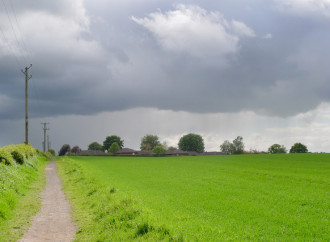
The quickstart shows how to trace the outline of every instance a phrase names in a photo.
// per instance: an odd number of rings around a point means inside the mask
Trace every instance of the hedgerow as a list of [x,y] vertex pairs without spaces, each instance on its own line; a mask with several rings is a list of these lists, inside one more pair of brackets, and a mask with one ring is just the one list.
[[[36,194],[40,192],[34,184],[37,182],[41,188],[43,178],[42,169],[45,165],[45,161],[49,160],[48,155],[49,154],[39,153],[30,145],[21,144],[23,145],[10,145],[0,148],[0,241],[16,241],[21,234],[29,220],[29,217],[35,213],[39,203]],[[27,205],[22,205],[26,203]]]
[[15,162],[11,154],[11,153],[4,149],[0,149],[0,163],[2,163],[6,165],[13,165]]
[[16,163],[21,165],[25,163],[27,159],[29,159],[33,157],[38,154],[37,150],[35,149],[30,145],[22,144],[18,144],[20,145],[10,145],[0,148],[0,162],[4,162],[7,165],[14,165],[16,161]]

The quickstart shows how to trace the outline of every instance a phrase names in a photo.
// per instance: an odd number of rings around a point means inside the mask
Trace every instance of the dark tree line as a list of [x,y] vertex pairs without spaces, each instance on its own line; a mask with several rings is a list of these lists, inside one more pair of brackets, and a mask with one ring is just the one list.
[[[158,136],[156,135],[147,134],[141,139],[140,148],[142,151],[151,152],[155,154],[163,154],[170,150],[176,150],[177,148],[173,147],[167,147],[166,143],[161,143]],[[179,150],[192,152],[203,153],[205,149],[204,145],[204,141],[201,135],[190,133],[181,137],[178,143]],[[97,142],[93,142],[88,145],[88,150],[95,150],[106,151],[109,153],[114,154],[123,148],[124,142],[119,136],[113,135],[106,137],[102,145]],[[226,139],[220,146],[220,151],[226,155],[237,154],[244,154],[244,145],[242,136],[236,136],[238,137],[231,142]],[[59,152],[59,156],[64,155],[71,152],[71,153],[76,154],[82,150],[78,146],[74,146],[71,150],[70,144],[66,144],[62,146]],[[287,153],[287,149],[282,145],[278,144],[274,144],[268,148],[268,153],[272,154]],[[307,147],[300,143],[295,143],[291,148],[289,152],[292,153],[307,153],[308,151]]]

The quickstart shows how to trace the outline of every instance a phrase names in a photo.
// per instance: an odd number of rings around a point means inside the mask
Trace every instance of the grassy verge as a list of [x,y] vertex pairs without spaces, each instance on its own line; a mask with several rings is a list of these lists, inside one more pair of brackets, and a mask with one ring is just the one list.
[[[42,155],[37,153],[32,147],[28,147],[32,154],[26,154],[22,151],[23,158],[12,157],[14,162],[4,162],[4,158],[0,164],[0,241],[16,241],[29,226],[30,217],[38,211],[40,207],[40,199],[39,194],[45,182],[44,169],[47,163],[45,162],[50,159]],[[15,150],[16,154],[18,153],[15,146],[1,148],[2,154],[8,150]],[[20,163],[16,162],[19,159],[24,160]],[[6,159],[9,157],[7,154]]]
[[87,170],[76,161],[66,157],[57,159],[57,165],[59,169],[59,174],[63,181],[63,187],[72,203],[74,216],[78,227],[78,231],[75,238],[76,241],[130,241],[134,240],[141,241],[160,241],[165,240],[178,241],[183,240],[181,236],[172,234],[164,225],[152,224],[148,218],[148,213],[142,209],[140,204],[130,196],[125,193],[120,192],[112,186],[107,186],[90,176]]

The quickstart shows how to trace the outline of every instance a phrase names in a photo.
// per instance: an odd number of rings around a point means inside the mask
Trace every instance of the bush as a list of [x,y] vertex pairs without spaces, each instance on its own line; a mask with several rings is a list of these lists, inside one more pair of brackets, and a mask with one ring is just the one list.
[[141,140],[140,149],[143,151],[150,151],[155,147],[158,145],[160,145],[159,137],[157,135],[153,135],[147,134]]
[[184,151],[194,151],[199,153],[203,153],[204,151],[204,141],[201,135],[195,134],[190,133],[190,134],[185,135],[182,137],[180,139],[178,144],[179,148],[180,149]]
[[27,144],[21,144],[19,145],[11,145],[13,146],[20,151],[21,151],[22,154],[24,154],[25,158],[30,159],[28,158],[34,157],[37,153],[36,149],[32,146],[29,144],[25,145]]
[[81,152],[81,148],[79,146],[75,146],[71,149],[71,153],[76,154],[80,152]]
[[22,144],[18,144],[20,145],[10,145],[0,148],[0,163],[3,163],[7,165],[15,165],[16,163],[22,165],[29,159],[36,156],[37,155],[42,155],[48,158],[49,158],[46,154],[37,150],[30,145]]
[[58,154],[59,156],[63,156],[67,153],[70,152],[71,148],[69,144],[64,144],[61,148]]
[[268,152],[271,154],[286,153],[287,153],[287,152],[286,148],[282,145],[277,144],[273,144],[273,145],[269,147]]
[[99,150],[103,151],[103,146],[97,142],[92,142],[92,143],[88,145],[88,150]]
[[108,151],[110,153],[114,155],[116,155],[114,154],[120,150],[120,147],[118,143],[114,142],[115,143],[112,143]]
[[152,151],[153,154],[165,154],[166,152],[166,151],[162,145],[157,145]]
[[24,164],[26,160],[38,154],[36,150],[30,145],[22,144],[18,144],[20,145],[9,145],[2,148],[4,150],[11,155],[12,159],[17,163],[20,164]]
[[103,150],[105,151],[109,149],[113,143],[117,143],[119,145],[120,149],[122,149],[124,144],[124,142],[119,136],[113,135],[111,136],[107,136],[104,142],[103,143]]
[[225,155],[229,155],[232,154],[232,148],[233,144],[231,143],[229,142],[231,141],[225,140],[220,146],[220,148],[221,152],[225,154]]
[[244,152],[244,147],[243,138],[240,136],[237,137],[237,138],[233,140],[233,142],[231,146],[231,153],[234,154],[243,154]]
[[49,149],[48,151],[52,156],[56,156],[56,153],[54,149]]
[[25,158],[23,154],[19,151],[17,150],[13,150],[11,153],[11,154],[13,158],[16,162],[16,163],[21,164],[21,165],[25,163]]
[[291,147],[290,152],[291,153],[307,153],[308,151],[307,147],[301,143],[296,143]]
[[49,152],[43,152],[43,156],[49,160],[51,160],[53,156],[53,154],[48,151]]
[[9,153],[14,161],[19,164],[24,164],[26,159],[24,153],[24,149],[18,145],[11,145],[3,147],[3,151],[4,150]]
[[0,163],[3,163],[7,165],[13,165],[15,162],[12,156],[9,152],[4,149],[0,149]]

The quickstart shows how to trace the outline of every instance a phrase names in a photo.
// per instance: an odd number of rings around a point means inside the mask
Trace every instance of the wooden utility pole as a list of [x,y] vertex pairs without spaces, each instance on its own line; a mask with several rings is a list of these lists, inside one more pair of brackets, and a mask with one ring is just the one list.
[[21,70],[24,75],[25,73],[25,143],[27,144],[29,143],[28,136],[28,80],[32,78],[32,75],[29,76],[28,74],[28,70],[32,67],[32,65],[31,63],[29,67],[25,67],[25,71]]
[[46,152],[46,131],[50,129],[47,127],[47,124],[50,124],[45,122],[40,124],[44,125],[43,126],[44,134],[43,149],[43,152]]
[[51,148],[51,143],[49,137],[49,135],[47,135],[47,150],[48,152]]

